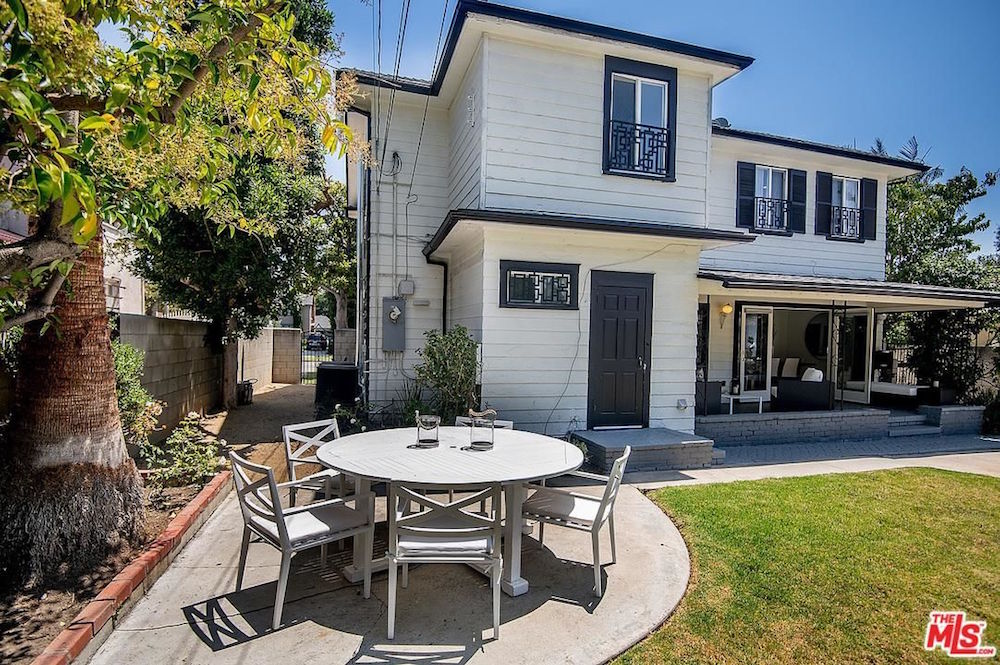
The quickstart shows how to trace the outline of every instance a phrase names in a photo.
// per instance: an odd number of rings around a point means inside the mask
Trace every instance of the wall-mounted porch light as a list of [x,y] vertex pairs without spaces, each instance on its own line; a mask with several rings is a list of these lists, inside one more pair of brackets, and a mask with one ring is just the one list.
[[732,304],[728,303],[725,303],[720,306],[719,310],[720,318],[720,329],[724,327],[725,321],[727,317],[733,313],[734,309]]

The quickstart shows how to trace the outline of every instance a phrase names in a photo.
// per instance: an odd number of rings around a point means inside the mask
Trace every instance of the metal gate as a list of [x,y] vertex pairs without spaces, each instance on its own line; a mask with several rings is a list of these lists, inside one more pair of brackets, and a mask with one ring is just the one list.
[[303,333],[301,340],[302,346],[301,359],[302,357],[301,380],[302,384],[315,384],[318,365],[322,362],[333,360],[334,341],[332,332],[313,331],[309,333]]

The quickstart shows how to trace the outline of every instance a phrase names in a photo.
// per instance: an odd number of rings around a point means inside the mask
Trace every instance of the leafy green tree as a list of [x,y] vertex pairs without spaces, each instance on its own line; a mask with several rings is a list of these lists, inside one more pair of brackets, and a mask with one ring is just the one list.
[[[321,300],[335,329],[350,328],[350,311],[356,307],[357,258],[356,253],[356,224],[346,213],[346,188],[342,182],[327,182],[324,192],[323,215],[328,224],[329,234],[320,260],[314,271],[316,279],[316,290],[330,296],[317,298],[317,312]],[[327,306],[331,298],[334,307]]]
[[295,165],[264,159],[252,160],[238,167],[234,179],[240,207],[249,214],[267,214],[273,231],[267,236],[215,233],[215,223],[199,210],[187,212],[171,209],[159,223],[162,233],[161,241],[140,246],[135,251],[131,266],[134,272],[154,285],[163,299],[210,321],[214,344],[224,352],[224,403],[234,404],[237,372],[236,339],[254,337],[271,321],[297,307],[296,294],[310,290],[314,283],[311,270],[320,261],[328,235],[327,222],[314,213],[322,185],[322,161],[314,154]]
[[[966,169],[942,182],[940,169],[931,169],[928,175],[907,178],[890,184],[888,191],[886,258],[887,280],[977,289],[996,289],[1000,286],[997,256],[979,256],[980,248],[971,236],[988,228],[991,222],[984,213],[968,215],[967,206],[987,193],[997,180],[997,173],[986,173],[981,180]],[[974,339],[983,331],[996,331],[998,316],[991,310],[958,310],[921,312],[894,317],[889,334],[913,347],[912,363],[921,382],[940,381],[955,388],[961,400],[977,400],[977,384],[987,370],[973,352]],[[916,140],[912,139],[900,154],[913,160],[920,155]],[[879,142],[875,151],[884,151]]]
[[[83,566],[105,554],[109,546],[140,534],[142,510],[138,476],[126,452],[115,394],[115,379],[104,301],[101,230],[105,222],[127,229],[141,243],[156,243],[163,235],[159,222],[170,207],[213,221],[216,233],[267,237],[273,233],[269,217],[242,211],[234,178],[239,164],[249,156],[292,160],[309,141],[303,128],[320,127],[321,143],[330,151],[344,150],[351,133],[337,115],[353,91],[349,82],[333,91],[332,78],[317,49],[296,38],[293,3],[283,0],[181,0],[163,3],[132,0],[8,0],[0,6],[0,199],[30,218],[28,238],[0,248],[0,331],[24,325],[14,409],[0,458],[0,566],[9,582],[26,573],[36,578]],[[129,46],[123,49],[100,42],[98,29],[119,29]],[[55,322],[59,335],[44,333]]]

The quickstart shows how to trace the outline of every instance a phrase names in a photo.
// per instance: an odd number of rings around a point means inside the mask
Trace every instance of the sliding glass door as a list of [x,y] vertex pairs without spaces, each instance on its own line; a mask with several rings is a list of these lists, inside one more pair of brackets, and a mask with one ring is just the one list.
[[872,346],[874,318],[872,310],[865,309],[835,311],[833,330],[834,354],[834,376],[836,388],[836,398],[844,401],[868,404],[870,400]]
[[771,377],[770,367],[771,363],[773,330],[772,319],[772,307],[746,307],[742,309],[741,322],[740,351],[740,390],[742,394],[751,396],[759,395],[766,401],[770,399]]

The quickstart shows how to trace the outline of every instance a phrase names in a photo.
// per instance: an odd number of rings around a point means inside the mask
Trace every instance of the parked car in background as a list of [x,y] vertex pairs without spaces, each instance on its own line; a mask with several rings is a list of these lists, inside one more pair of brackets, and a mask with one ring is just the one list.
[[329,343],[327,337],[323,333],[317,332],[312,332],[307,337],[306,346],[307,350],[326,350]]

